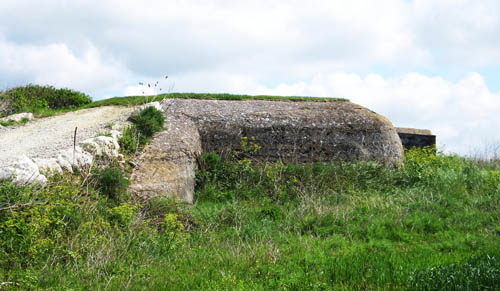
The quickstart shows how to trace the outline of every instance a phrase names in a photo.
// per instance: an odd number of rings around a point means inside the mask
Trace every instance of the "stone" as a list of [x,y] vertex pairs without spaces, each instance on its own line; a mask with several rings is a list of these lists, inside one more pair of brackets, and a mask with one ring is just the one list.
[[166,118],[166,130],[156,134],[152,140],[142,151],[137,161],[137,166],[132,173],[130,181],[130,189],[132,193],[143,199],[148,199],[154,197],[175,197],[180,200],[187,203],[193,203],[194,196],[195,176],[195,171],[197,163],[197,158],[201,153],[201,147],[200,138],[195,124],[190,119],[174,116],[173,115]]
[[0,179],[11,179],[15,185],[35,184],[44,185],[47,183],[47,179],[44,175],[40,174],[39,169],[35,162],[26,156],[22,155],[9,166],[4,167],[0,167]]
[[117,141],[118,141],[122,134],[122,130],[124,129],[120,130],[112,130],[110,131],[112,138],[116,140]]
[[161,104],[166,116],[166,130],[156,135],[150,144],[145,147],[138,160],[132,175],[130,189],[137,195],[145,199],[156,196],[175,197],[187,203],[193,203],[196,161],[201,152],[213,152],[223,155],[244,150],[241,145],[242,138],[246,138],[260,147],[259,151],[244,153],[251,159],[299,163],[348,161],[376,161],[387,166],[398,166],[402,161],[403,149],[399,138],[393,126],[386,118],[358,105],[342,101],[320,102],[262,101],[253,100],[241,101],[179,99],[164,99]]
[[74,167],[79,170],[82,170],[90,167],[93,161],[93,155],[85,151],[80,147],[76,146],[75,150],[72,148],[65,149],[60,152],[56,159],[60,167],[64,170],[73,173],[73,169]]
[[88,139],[80,143],[79,146],[85,151],[95,156],[105,157],[112,159],[118,157],[119,153],[119,145],[116,138],[112,137],[104,136],[100,136]]
[[48,174],[55,173],[59,173],[59,174],[63,172],[61,166],[58,164],[57,159],[53,158],[35,158],[33,159],[34,163],[38,166],[39,171]]
[[26,119],[31,120],[34,118],[32,113],[20,113],[12,115],[11,115],[1,118],[0,117],[0,121],[6,121],[4,122],[12,121],[19,122],[26,118]]

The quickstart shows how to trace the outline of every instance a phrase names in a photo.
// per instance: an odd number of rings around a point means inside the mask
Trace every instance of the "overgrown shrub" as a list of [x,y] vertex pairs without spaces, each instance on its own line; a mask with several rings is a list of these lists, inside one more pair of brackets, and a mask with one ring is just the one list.
[[129,203],[127,202],[119,205],[108,210],[111,220],[115,222],[119,225],[123,227],[125,227],[132,223],[134,216],[137,212],[137,206],[133,206]]
[[52,253],[59,252],[57,247],[60,240],[77,227],[83,219],[82,215],[81,206],[72,200],[77,196],[78,189],[66,184],[58,185],[52,185],[48,188],[38,189],[31,187],[21,187],[15,186],[9,181],[0,181],[0,269],[15,266],[24,266],[35,265]]
[[118,141],[123,152],[127,154],[136,152],[138,149],[142,148],[155,133],[161,131],[164,125],[164,117],[162,112],[153,107],[147,107],[138,113],[133,115],[128,119],[134,124],[126,128]]
[[120,151],[121,149],[122,153],[129,154],[133,153],[137,151],[139,147],[140,134],[136,126],[129,126],[124,129],[122,136],[119,138],[118,142],[120,146]]
[[83,93],[69,89],[57,89],[52,86],[43,86],[30,84],[25,86],[13,88],[0,93],[0,99],[7,100],[4,102],[8,103],[8,107],[3,110],[0,115],[7,115],[22,112],[28,112],[39,113],[48,109],[55,109],[74,108],[93,102],[90,97]]
[[107,197],[117,205],[126,200],[127,196],[127,191],[128,181],[123,175],[120,169],[112,167],[107,167],[100,169],[96,170],[96,187],[101,193]]
[[159,131],[163,128],[164,124],[164,117],[162,112],[154,107],[150,106],[145,108],[138,113],[133,115],[129,118],[132,123],[136,126],[138,130],[144,137],[149,138],[153,136],[153,134]]

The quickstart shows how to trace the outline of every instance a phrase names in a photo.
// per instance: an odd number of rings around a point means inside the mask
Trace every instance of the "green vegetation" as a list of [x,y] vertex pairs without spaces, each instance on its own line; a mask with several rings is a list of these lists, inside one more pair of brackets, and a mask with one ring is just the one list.
[[[405,167],[401,169],[387,169],[373,162],[299,165],[257,162],[247,159],[224,159],[214,154],[203,154],[197,175],[196,202],[192,207],[164,198],[140,200],[123,193],[123,179],[116,166],[98,171],[54,177],[45,188],[17,187],[6,181],[0,182],[0,281],[4,289],[32,289],[191,290],[336,290],[340,289],[399,290],[498,290],[500,283],[500,168],[478,163],[455,156],[432,154],[432,150],[411,150],[406,153]],[[252,143],[247,140],[248,150],[254,150]]]
[[162,112],[151,106],[142,110],[138,113],[133,115],[128,119],[134,124],[131,126],[126,128],[123,133],[118,142],[119,142],[122,152],[128,154],[133,153],[142,148],[156,132],[161,131],[164,125],[165,120]]
[[128,184],[128,180],[124,177],[122,172],[119,168],[111,167],[107,167],[105,168],[97,169],[95,172],[95,176],[96,188],[100,193],[106,196],[112,202],[117,205],[128,200],[127,191]]
[[[258,96],[244,95],[204,93],[175,93],[161,94],[153,96],[140,96],[118,97],[111,98],[92,102],[91,98],[83,93],[68,89],[57,89],[52,86],[31,85],[16,87],[11,89],[0,91],[0,117],[22,112],[29,112],[34,113],[36,117],[43,117],[81,109],[112,105],[119,106],[132,106],[141,105],[153,101],[159,101],[168,98],[193,99],[232,100],[269,100],[278,101],[282,100],[291,101],[305,101],[334,102],[338,101],[345,102],[349,100],[342,98],[327,98],[292,96],[272,96],[262,95]],[[1,125],[7,126],[16,124],[2,124]]]
[[257,96],[228,94],[224,93],[220,94],[202,93],[170,93],[166,94],[162,94],[155,96],[140,96],[118,97],[97,101],[85,107],[95,107],[111,105],[128,106],[138,105],[153,101],[158,101],[164,99],[171,99],[175,98],[182,99],[195,99],[218,100],[269,100],[278,101],[282,100],[291,101],[307,101],[330,102],[342,101],[343,102],[348,102],[348,100],[343,98],[326,98],[312,97],[290,96],[271,96],[263,95]]
[[0,121],[0,125],[5,126],[12,126],[23,125],[30,121],[29,120],[28,118],[23,118],[19,121],[10,120],[6,121]]
[[[199,162],[200,168],[197,173],[195,205],[184,205],[167,198],[131,197],[127,192],[129,168],[109,160],[102,168],[54,176],[45,187],[16,186],[5,180],[0,181],[0,289],[115,290],[430,290],[499,290],[500,286],[500,170],[497,162],[476,161],[437,153],[432,149],[407,151],[404,168],[391,170],[373,162],[295,165],[252,161],[249,154],[260,149],[254,140],[243,138],[240,150],[227,159],[212,153],[204,154]],[[109,105],[136,105],[150,101],[149,97],[115,98],[91,103],[82,93],[31,85],[0,93],[0,101],[8,101],[14,112],[29,111],[42,115],[79,108]],[[151,107],[131,117],[133,125],[125,130],[120,143],[123,153],[132,153],[145,144],[152,135],[163,127],[163,114]],[[195,98],[234,100],[279,98],[271,96],[246,96],[222,94],[174,94],[157,96],[157,98]],[[286,97],[290,100],[335,100]]]
[[31,112],[38,115],[52,114],[55,112],[72,110],[92,102],[91,98],[83,93],[68,89],[57,89],[51,86],[29,85],[17,87],[0,92],[0,102],[4,102],[8,105],[5,111],[0,113],[1,116],[24,112]]

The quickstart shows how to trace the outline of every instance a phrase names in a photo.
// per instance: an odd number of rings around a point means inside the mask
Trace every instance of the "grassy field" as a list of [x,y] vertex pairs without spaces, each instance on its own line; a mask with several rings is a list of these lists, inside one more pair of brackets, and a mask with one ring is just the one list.
[[429,151],[413,150],[406,153],[406,166],[401,169],[388,169],[371,162],[299,165],[289,165],[242,160],[225,160],[214,154],[205,154],[197,174],[196,201],[192,207],[167,199],[140,201],[112,187],[103,187],[102,173],[83,173],[54,178],[46,188],[14,187],[5,181],[0,184],[0,280],[3,289],[25,289],[86,290],[90,289],[135,290],[471,290],[499,290],[500,279],[500,170],[491,163],[478,164],[456,156],[434,155]]
[[[426,149],[406,151],[404,168],[386,168],[372,162],[298,165],[260,162],[247,159],[224,158],[208,153],[202,156],[196,178],[195,205],[184,205],[170,199],[158,198],[145,201],[137,197],[130,197],[126,190],[131,169],[129,165],[105,160],[99,161],[102,167],[76,173],[53,176],[45,187],[15,186],[8,181],[0,181],[0,290],[280,290],[500,290],[500,161],[471,160]],[[58,91],[57,96],[74,96],[73,105],[61,104],[67,97],[55,99],[49,94],[33,102],[22,89],[13,93],[24,96],[14,105],[22,109],[31,109],[41,116],[88,107],[110,105],[135,105],[151,101],[151,97],[130,97],[91,102],[85,95],[71,91]],[[133,118],[134,125],[126,130],[120,141],[124,155],[133,155],[136,147],[148,141],[135,139],[160,129],[164,118],[152,110],[144,110]],[[236,100],[275,97],[216,94],[172,94],[156,97],[225,99]],[[34,86],[34,93],[54,89]],[[59,106],[47,107],[55,102]]]

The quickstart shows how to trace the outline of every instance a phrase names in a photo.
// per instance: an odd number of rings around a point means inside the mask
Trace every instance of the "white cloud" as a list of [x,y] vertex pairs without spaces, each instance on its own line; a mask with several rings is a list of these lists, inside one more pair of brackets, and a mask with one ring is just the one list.
[[20,82],[33,82],[39,84],[46,84],[58,87],[67,87],[84,91],[88,93],[93,93],[105,90],[115,90],[122,87],[125,83],[129,81],[131,74],[124,66],[117,62],[110,60],[104,60],[95,46],[89,45],[81,56],[78,56],[73,52],[63,43],[54,43],[41,46],[27,45],[20,45],[0,39],[0,72],[2,76],[7,76],[13,83]]

